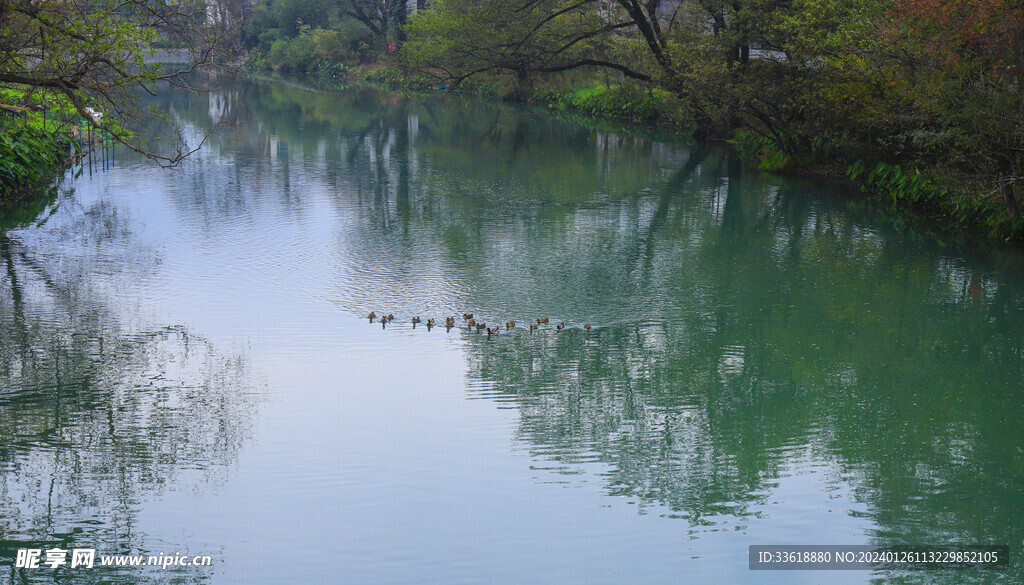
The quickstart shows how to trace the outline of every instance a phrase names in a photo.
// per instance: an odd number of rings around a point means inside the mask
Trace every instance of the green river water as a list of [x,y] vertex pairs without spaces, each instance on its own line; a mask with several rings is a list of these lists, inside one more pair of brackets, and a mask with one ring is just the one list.
[[[767,178],[723,151],[621,130],[588,127],[530,110],[441,96],[411,99],[365,89],[318,91],[276,81],[224,81],[212,94],[161,93],[157,100],[195,141],[219,118],[230,120],[179,170],[163,170],[118,152],[109,168],[67,177],[56,199],[0,234],[0,583],[386,584],[1019,583],[1024,579],[1024,253],[1008,248],[981,252],[894,228],[824,184]],[[1011,567],[1000,571],[751,571],[747,547],[761,544],[1010,545]],[[16,568],[18,549],[93,548],[98,554],[211,555],[211,567]],[[456,329],[413,327],[411,317],[442,319],[455,314]],[[464,311],[501,330],[493,336],[464,327]],[[396,315],[387,327],[365,317],[371,311]],[[537,317],[551,317],[537,332],[524,327]]]

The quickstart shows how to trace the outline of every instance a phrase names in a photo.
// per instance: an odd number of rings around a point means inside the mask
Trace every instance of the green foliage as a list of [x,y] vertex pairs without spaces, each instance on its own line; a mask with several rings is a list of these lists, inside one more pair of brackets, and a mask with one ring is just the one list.
[[[559,72],[600,63],[612,64],[608,57],[612,48],[605,33],[613,29],[592,3],[564,0],[437,0],[433,9],[417,13],[405,27],[410,39],[402,49],[406,65],[434,78],[440,83],[457,86],[470,77],[484,74],[511,78],[508,95],[524,99],[533,94],[535,77],[539,74]],[[617,65],[622,70],[629,68]]]
[[929,202],[948,197],[948,191],[939,187],[918,169],[907,170],[900,166],[880,162],[870,167],[862,161],[857,161],[848,168],[847,175],[852,181],[863,189],[875,193],[884,194],[894,205],[902,201],[910,202],[915,204]]
[[[88,122],[80,114],[77,107],[65,94],[38,88],[26,90],[0,86],[0,103],[30,108],[27,112],[20,117],[20,123],[35,129],[39,133],[55,132],[63,140],[76,134]],[[134,134],[123,126],[123,122],[116,117],[108,114],[104,116],[102,128],[100,136],[110,140],[131,138]],[[91,105],[96,102],[88,99],[85,103]]]
[[338,2],[294,0],[265,0],[256,6],[248,31],[249,38],[255,40],[255,50],[251,63],[260,69],[291,73],[314,73],[334,77],[344,76],[352,65],[367,62],[378,44],[370,30],[365,25],[342,13]]
[[427,91],[435,88],[431,80],[423,76],[409,75],[397,69],[385,67],[373,69],[367,72],[362,76],[362,80],[371,84],[382,86],[393,90],[404,91]]
[[[140,107],[140,94],[153,91],[156,84],[164,80],[181,81],[179,72],[162,75],[160,66],[154,58],[155,47],[160,39],[188,47],[191,61],[177,71],[193,71],[210,62],[222,38],[211,17],[214,7],[175,0],[123,0],[116,2],[41,2],[37,0],[4,0],[0,11],[0,85],[43,97],[50,114],[72,109],[78,118],[91,117],[91,124],[137,151],[168,165],[175,165],[184,158],[189,150],[181,133],[174,152],[164,148],[161,154],[146,151],[143,142],[128,140],[139,136],[124,132],[118,124],[140,127],[152,122],[153,113]],[[32,136],[25,134],[22,138],[30,141]]]
[[282,38],[274,41],[267,56],[266,61],[270,68],[279,71],[309,71],[316,58],[315,53],[315,46],[311,35],[301,35],[295,38]]
[[866,193],[883,198],[893,207],[914,207],[925,211],[942,214],[956,223],[969,228],[983,228],[994,236],[1009,239],[1020,238],[1024,233],[1024,223],[1006,218],[999,201],[979,194],[976,188],[963,188],[955,189],[944,185],[950,182],[949,178],[941,180],[932,174],[916,168],[908,169],[902,166],[879,162],[872,164],[859,160],[848,167],[847,175],[854,184]]
[[632,84],[606,86],[602,85],[561,90],[534,96],[538,101],[545,102],[552,108],[583,113],[598,117],[659,124],[680,124],[680,107],[675,96],[663,90],[645,88]]
[[788,154],[781,149],[773,137],[758,134],[754,132],[741,130],[737,132],[729,142],[733,145],[740,157],[758,163],[760,169],[766,172],[782,174],[790,173],[807,167],[817,162],[818,158],[814,153],[818,150],[812,140],[811,152],[804,154]]
[[265,34],[267,40],[273,41],[279,38],[290,38],[298,36],[303,27],[319,28],[326,27],[330,18],[330,3],[326,0],[266,0],[256,5],[250,23],[249,37],[260,39],[262,49],[269,50],[269,45],[263,45]]
[[28,91],[7,86],[0,86],[0,103],[33,108],[41,107],[54,114],[77,115],[73,103],[63,94],[36,89],[32,91]]
[[[77,108],[66,95],[37,89],[29,91],[0,86],[0,103],[29,108],[21,114],[0,113],[0,199],[9,204],[37,194],[83,149],[80,138],[88,127],[87,121],[79,117]],[[108,145],[117,139],[127,140],[133,135],[121,126],[117,119],[104,119],[104,129],[93,125],[93,140]]]
[[256,61],[259,68],[282,72],[299,73],[317,73],[333,77],[342,76],[349,70],[349,63],[360,61],[359,54],[366,46],[360,38],[345,38],[342,31],[302,27],[298,36],[291,38],[278,38],[271,43],[268,53]]
[[773,141],[766,137],[750,131],[738,131],[730,141],[733,146],[741,158],[760,162],[773,154],[779,152]]
[[0,199],[8,200],[37,188],[51,180],[59,166],[61,159],[60,141],[68,139],[52,131],[46,132],[29,124],[7,118],[0,120]]

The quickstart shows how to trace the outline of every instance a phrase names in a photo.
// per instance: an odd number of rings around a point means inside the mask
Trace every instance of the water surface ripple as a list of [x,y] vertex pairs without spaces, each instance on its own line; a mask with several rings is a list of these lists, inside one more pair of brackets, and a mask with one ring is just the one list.
[[[213,568],[10,571],[0,582],[225,583],[819,583],[820,573],[751,573],[746,556],[750,544],[1008,544],[1016,555],[1007,572],[834,572],[835,583],[1019,583],[1024,532],[1024,283],[1020,250],[976,251],[893,227],[826,185],[766,178],[722,151],[617,129],[586,127],[533,111],[452,98],[399,98],[368,89],[317,90],[271,81],[223,81],[212,94],[164,92],[155,99],[194,137],[224,116],[230,121],[180,171],[164,171],[120,153],[112,169],[68,179],[58,197],[0,236],[0,564],[11,565],[18,547],[94,547],[105,554],[211,553]],[[457,328],[413,326],[412,317],[443,319],[455,314]],[[463,311],[500,330],[495,336],[465,327]],[[370,311],[396,316],[387,327],[365,317]],[[525,327],[541,316],[551,319],[536,332]]]

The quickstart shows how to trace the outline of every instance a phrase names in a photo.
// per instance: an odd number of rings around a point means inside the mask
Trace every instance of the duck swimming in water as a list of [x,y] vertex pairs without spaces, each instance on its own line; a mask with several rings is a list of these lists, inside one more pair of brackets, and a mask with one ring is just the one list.
[[565,328],[565,324],[563,323],[559,323],[556,327],[557,330],[562,330]]
[[412,319],[412,323],[414,324],[421,323],[421,318],[418,316],[414,316]]
[[530,324],[529,327],[530,330],[533,331],[538,329],[538,325],[536,324]]
[[516,325],[514,321],[507,321],[505,325],[507,329],[510,329],[515,327]]
[[464,320],[468,320],[473,318],[475,316],[471,313],[464,313],[463,316]]
[[371,321],[376,318],[376,313],[373,311],[371,311],[368,316],[369,320]]
[[536,319],[538,326],[539,324],[548,323],[550,318],[548,317],[544,317],[546,318],[538,318]]
[[486,329],[488,336],[492,335],[497,333],[499,329],[496,325],[494,328],[490,328]]
[[592,326],[588,323],[587,323],[583,326],[585,330],[590,331],[592,328]]

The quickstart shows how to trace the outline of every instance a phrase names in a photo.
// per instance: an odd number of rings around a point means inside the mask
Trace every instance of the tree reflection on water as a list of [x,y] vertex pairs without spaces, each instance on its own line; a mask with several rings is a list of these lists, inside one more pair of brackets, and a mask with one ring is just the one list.
[[[468,386],[518,409],[517,439],[558,474],[597,473],[607,494],[632,497],[642,508],[685,519],[695,531],[762,514],[770,491],[802,461],[827,466],[830,486],[865,506],[878,544],[1024,543],[1024,434],[1020,379],[1024,366],[1024,296],[1019,251],[979,252],[892,229],[799,181],[767,181],[722,151],[561,123],[540,114],[466,101],[395,99],[371,90],[319,93],[279,84],[242,83],[216,103],[240,122],[214,141],[233,162],[229,180],[198,179],[209,185],[240,185],[255,177],[274,184],[273,193],[298,207],[325,192],[340,217],[354,217],[328,256],[338,272],[333,292],[340,305],[357,316],[384,305],[438,318],[461,307],[494,322],[550,315],[571,325],[567,331],[466,336]],[[172,103],[178,115],[200,126],[209,123],[209,104]],[[930,579],[986,580],[985,574],[928,575]]]
[[[102,554],[155,554],[188,551],[188,543],[153,543],[137,523],[144,501],[171,490],[194,489],[220,482],[250,435],[253,413],[250,366],[242,356],[225,354],[183,326],[148,326],[128,321],[133,312],[111,307],[104,289],[123,285],[124,274],[136,276],[152,268],[158,257],[142,245],[124,245],[132,236],[115,210],[103,203],[85,210],[80,223],[67,226],[52,249],[36,250],[11,233],[0,235],[0,529],[0,565],[9,566],[8,583],[208,582],[210,568],[137,569],[116,568],[15,570],[14,558],[18,548],[91,548]],[[116,241],[119,255],[54,254],[72,244],[99,250]],[[108,283],[94,277],[98,273],[111,277]]]

